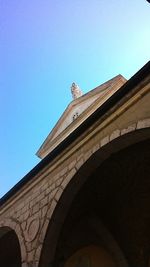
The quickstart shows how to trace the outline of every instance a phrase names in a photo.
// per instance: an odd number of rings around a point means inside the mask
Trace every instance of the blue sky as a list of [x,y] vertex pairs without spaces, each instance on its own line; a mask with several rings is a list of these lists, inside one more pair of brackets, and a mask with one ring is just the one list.
[[102,83],[120,73],[128,79],[144,65],[149,60],[150,48],[150,4],[145,0],[113,0],[109,1],[101,0],[11,0],[0,0],[0,115],[0,146],[1,150],[0,157],[0,196],[2,196],[40,161],[35,154],[43,141],[59,118],[62,113],[71,100],[70,86],[73,81],[77,82],[83,92],[87,92]]

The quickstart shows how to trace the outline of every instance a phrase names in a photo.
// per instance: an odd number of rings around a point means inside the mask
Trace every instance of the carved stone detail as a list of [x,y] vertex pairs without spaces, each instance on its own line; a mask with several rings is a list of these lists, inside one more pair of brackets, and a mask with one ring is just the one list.
[[81,95],[82,97],[82,91],[81,90],[77,84],[73,82],[71,87],[71,91],[73,99],[76,99],[80,97]]
[[34,240],[36,237],[39,230],[40,224],[40,223],[39,219],[34,219],[30,221],[27,228],[26,237],[26,241],[30,242]]

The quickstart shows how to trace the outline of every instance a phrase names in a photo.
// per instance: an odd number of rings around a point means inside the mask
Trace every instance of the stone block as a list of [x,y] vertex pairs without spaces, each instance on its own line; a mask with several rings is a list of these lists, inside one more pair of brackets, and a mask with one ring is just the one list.
[[110,136],[110,141],[111,141],[119,137],[120,135],[120,131],[121,130],[117,129],[115,131],[114,130]]
[[47,205],[48,201],[48,196],[44,196],[46,197],[42,199],[40,203],[40,208],[41,208],[46,205]]
[[60,187],[55,195],[55,199],[58,203],[58,201],[63,192],[63,189]]
[[100,146],[99,147],[99,143],[98,143],[95,145],[94,146],[92,149],[93,154],[94,153],[98,150],[99,150]]
[[69,173],[62,183],[61,185],[64,189],[65,188],[75,174],[76,173],[76,169],[74,167]]
[[69,164],[68,168],[69,172],[73,167],[74,169],[75,163],[76,165],[76,160],[74,160],[70,163]]
[[121,130],[121,135],[122,135],[126,134],[135,130],[136,126],[136,124],[133,124],[129,126],[128,127]]
[[84,159],[82,158],[77,162],[75,167],[78,169],[84,164]]
[[47,218],[50,219],[55,208],[57,204],[56,200],[54,198],[51,203],[50,207],[47,213]]
[[39,209],[39,203],[38,203],[34,206],[33,206],[32,210],[32,214],[34,214],[39,211],[40,207]]
[[149,118],[142,120],[138,121],[137,125],[137,129],[145,128],[150,127],[150,118]]
[[107,136],[103,138],[100,142],[101,147],[107,144],[108,142],[109,144],[109,136]]
[[59,187],[61,184],[63,180],[63,177],[59,179],[55,182],[55,187]]

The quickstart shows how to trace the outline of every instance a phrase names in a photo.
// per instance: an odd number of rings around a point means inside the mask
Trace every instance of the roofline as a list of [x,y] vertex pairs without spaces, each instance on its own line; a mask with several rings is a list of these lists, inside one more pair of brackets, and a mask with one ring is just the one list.
[[149,61],[134,75],[118,90],[92,114],[77,128],[65,139],[52,151],[43,159],[28,173],[13,187],[0,199],[0,206],[1,206],[16,193],[36,175],[40,171],[58,155],[69,145],[77,138],[95,122],[101,117],[119,101],[126,95],[142,80],[149,74],[150,74],[150,61]]
[[[47,136],[45,140],[43,142],[39,148],[36,153],[37,156],[41,159],[43,158],[42,153],[43,155],[43,149],[47,146],[47,142],[55,139],[53,139],[53,138],[57,132],[57,127],[61,124],[63,117],[67,115],[68,109],[72,109],[75,106],[85,101],[86,97],[90,96],[91,97],[95,96],[95,94],[99,94],[101,92],[103,92],[107,90],[110,85],[110,83],[117,82],[121,80],[124,80],[124,84],[127,80],[120,74],[112,78],[98,86],[76,99],[71,101],[57,122],[54,127]],[[100,89],[99,91],[97,90]],[[48,150],[47,148],[46,150]],[[95,92],[96,90],[96,93]]]

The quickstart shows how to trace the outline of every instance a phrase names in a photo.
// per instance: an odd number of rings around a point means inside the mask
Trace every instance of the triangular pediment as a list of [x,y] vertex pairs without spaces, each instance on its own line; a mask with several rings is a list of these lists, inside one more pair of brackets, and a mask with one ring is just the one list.
[[119,75],[92,90],[78,98],[72,101],[68,106],[58,121],[55,126],[47,137],[38,151],[37,154],[40,158],[43,158],[49,153],[62,141],[75,129],[93,112],[104,102],[123,85],[126,81],[126,80],[123,76]]

